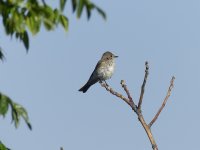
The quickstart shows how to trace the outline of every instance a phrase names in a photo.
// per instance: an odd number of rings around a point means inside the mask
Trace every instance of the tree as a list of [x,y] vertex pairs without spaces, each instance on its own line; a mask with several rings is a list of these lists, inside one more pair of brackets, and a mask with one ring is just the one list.
[[[69,22],[68,17],[64,13],[64,9],[67,3],[67,0],[59,0],[59,8],[53,8],[47,3],[43,0],[39,1],[40,0],[0,0],[0,16],[2,17],[3,27],[7,36],[10,36],[20,40],[24,45],[27,52],[29,48],[29,34],[34,35],[40,32],[41,26],[43,25],[47,31],[52,31],[59,25],[61,25],[67,33]],[[17,129],[18,125],[19,127],[20,118],[23,118],[27,125],[30,130],[32,129],[28,116],[28,114],[25,108],[19,104],[16,103],[3,93],[0,93],[0,116],[5,117],[10,106],[11,110],[12,121]],[[88,21],[90,19],[92,10],[96,10],[104,19],[106,19],[106,15],[103,10],[89,0],[71,0],[72,8],[72,12],[76,14],[77,18],[80,18],[84,8],[86,9]],[[7,150],[6,146],[0,141],[0,150]],[[0,59],[2,60],[4,59],[4,55],[2,51],[2,45],[0,48]]]

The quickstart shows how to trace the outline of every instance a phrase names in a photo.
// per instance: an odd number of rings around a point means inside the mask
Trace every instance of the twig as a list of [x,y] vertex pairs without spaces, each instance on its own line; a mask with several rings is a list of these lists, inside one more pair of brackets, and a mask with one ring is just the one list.
[[129,100],[132,101],[133,101],[133,100],[127,87],[127,85],[126,85],[124,80],[121,80],[120,85],[121,83],[121,85],[125,91],[127,95]]
[[167,94],[160,108],[152,120],[149,124],[149,127],[151,127],[157,119],[163,109],[164,108],[167,101],[171,94],[171,91],[174,86],[174,83],[175,77],[173,76],[170,82],[170,85],[168,89]]
[[135,112],[137,112],[137,107],[134,102],[127,87],[127,85],[126,85],[124,80],[121,80],[120,85],[121,83],[121,85],[125,91],[128,97],[128,98],[130,105]]
[[140,111],[141,107],[144,94],[145,88],[146,83],[149,72],[149,68],[147,60],[145,63],[146,69],[145,70],[145,74],[142,86],[141,87],[141,91],[139,100],[138,104],[138,108]]
[[120,98],[124,101],[129,105],[130,105],[129,101],[130,100],[126,98],[121,94],[113,90],[107,83],[99,82],[101,85],[103,87],[112,94]]

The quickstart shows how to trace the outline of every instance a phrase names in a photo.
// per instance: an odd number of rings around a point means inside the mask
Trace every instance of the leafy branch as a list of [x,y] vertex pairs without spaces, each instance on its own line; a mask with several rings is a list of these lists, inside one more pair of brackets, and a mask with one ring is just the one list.
[[142,86],[141,87],[141,91],[139,100],[138,105],[136,105],[128,89],[127,85],[126,85],[124,80],[121,80],[121,85],[124,90],[126,93],[128,98],[127,98],[121,94],[112,89],[107,83],[100,82],[101,86],[105,88],[107,91],[116,96],[128,104],[136,114],[138,117],[138,119],[146,132],[147,135],[150,141],[153,150],[158,150],[158,147],[151,131],[151,128],[153,124],[154,124],[164,107],[167,101],[171,94],[171,91],[174,86],[174,83],[175,77],[173,76],[170,82],[170,85],[168,89],[167,94],[160,108],[149,124],[147,124],[142,113],[142,112],[141,108],[144,94],[145,88],[146,83],[149,72],[149,69],[148,62],[145,63],[146,68],[145,70],[145,74]]
[[10,106],[11,110],[12,123],[14,123],[15,127],[18,128],[20,121],[20,120],[22,117],[30,130],[32,129],[32,127],[29,120],[28,114],[25,108],[22,106],[14,102],[7,96],[1,93],[0,94],[0,115],[4,117],[5,117],[8,111],[8,110]]
[[[36,35],[40,30],[42,25],[44,26],[47,31],[51,31],[55,29],[58,25],[62,26],[66,32],[68,31],[69,23],[68,17],[64,14],[64,9],[67,3],[67,0],[60,0],[59,3],[59,8],[53,8],[44,1],[46,0],[42,0],[42,3],[38,0],[0,0],[0,16],[2,17],[3,25],[6,35],[13,37],[13,36],[23,42],[24,46],[28,52],[29,46],[29,34]],[[96,10],[104,19],[106,19],[106,15],[104,11],[99,7],[93,3],[89,0],[71,0],[73,13],[74,12],[76,12],[77,16],[77,18],[80,18],[84,8],[86,9],[88,21],[90,19],[92,10]],[[0,59],[4,58],[3,57],[3,54],[0,48]]]

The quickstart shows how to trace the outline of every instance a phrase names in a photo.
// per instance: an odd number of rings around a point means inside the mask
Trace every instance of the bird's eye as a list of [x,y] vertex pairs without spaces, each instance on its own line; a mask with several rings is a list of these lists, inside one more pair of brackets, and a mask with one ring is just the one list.
[[109,58],[106,59],[109,60]]

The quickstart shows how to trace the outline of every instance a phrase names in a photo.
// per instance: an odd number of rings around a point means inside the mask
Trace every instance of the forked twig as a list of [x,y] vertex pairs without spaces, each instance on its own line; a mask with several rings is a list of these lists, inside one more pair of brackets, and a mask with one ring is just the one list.
[[156,114],[152,120],[149,124],[149,127],[151,127],[157,119],[161,112],[165,106],[167,101],[171,94],[171,91],[174,86],[174,83],[175,77],[173,76],[170,82],[170,86],[169,87],[165,98],[161,106]]

